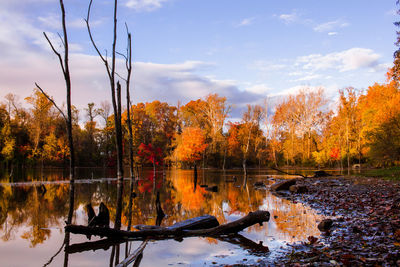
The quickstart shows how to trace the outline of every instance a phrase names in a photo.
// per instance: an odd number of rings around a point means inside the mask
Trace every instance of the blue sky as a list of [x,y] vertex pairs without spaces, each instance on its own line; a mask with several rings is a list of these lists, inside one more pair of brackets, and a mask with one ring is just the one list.
[[[210,93],[217,93],[226,97],[238,110],[246,104],[261,103],[266,96],[277,96],[295,92],[304,87],[324,87],[328,97],[334,98],[339,89],[349,86],[364,89],[376,82],[384,82],[387,69],[392,65],[396,27],[392,24],[397,18],[395,0],[295,0],[289,1],[250,0],[120,0],[118,8],[118,50],[124,53],[126,44],[125,21],[133,34],[134,77],[134,101],[151,101],[155,99],[175,104],[203,97]],[[56,59],[45,42],[42,32],[46,31],[57,42],[57,32],[61,32],[58,0],[0,0],[0,7],[0,89],[0,98],[10,92],[18,94],[23,98],[31,94],[36,81],[60,103],[64,102],[65,92],[62,76]],[[74,104],[81,109],[91,102],[98,103],[111,97],[104,67],[92,48],[83,19],[86,15],[89,0],[65,0],[71,49],[71,68]],[[111,51],[112,21],[112,0],[94,0],[92,18],[92,25],[94,37],[102,51]],[[119,72],[124,75],[123,62],[119,60]],[[235,111],[233,117],[240,115]]]

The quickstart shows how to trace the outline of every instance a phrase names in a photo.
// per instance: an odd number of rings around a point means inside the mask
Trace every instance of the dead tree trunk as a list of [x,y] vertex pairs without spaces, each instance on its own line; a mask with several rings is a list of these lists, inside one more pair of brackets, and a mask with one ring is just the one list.
[[[67,116],[65,116],[64,112],[60,109],[52,98],[48,96],[40,86],[36,83],[35,83],[37,87],[42,93],[55,107],[59,111],[63,117],[65,121],[67,130],[69,150],[70,150],[69,162],[70,172],[69,179],[70,177],[69,208],[67,222],[68,224],[72,223],[74,200],[74,190],[75,168],[75,156],[73,140],[72,131],[72,125],[71,90],[71,81],[69,67],[69,48],[67,31],[66,27],[65,10],[63,0],[59,1],[61,12],[63,34],[62,43],[64,47],[64,59],[61,55],[55,48],[45,32],[43,33],[51,48],[54,53],[57,57],[59,61],[60,66],[62,70],[65,82],[66,88],[67,112]],[[69,243],[69,234],[66,234],[65,242],[67,246]],[[67,257],[65,261],[68,261]]]
[[67,113],[67,117],[62,111],[56,104],[52,98],[47,95],[37,83],[36,84],[37,87],[43,94],[55,107],[61,114],[64,117],[66,125],[68,138],[68,142],[70,153],[70,180],[74,180],[75,164],[75,158],[73,141],[72,130],[72,125],[71,90],[71,81],[69,67],[69,48],[67,31],[66,26],[65,14],[65,10],[63,0],[59,0],[62,16],[62,24],[63,34],[62,43],[64,47],[64,58],[62,58],[61,54],[57,51],[45,32],[43,32],[44,35],[52,50],[57,57],[62,70],[65,82],[66,87]]
[[156,239],[181,238],[195,236],[217,236],[226,235],[239,232],[250,226],[259,223],[261,226],[263,222],[268,222],[271,214],[267,211],[260,211],[251,212],[246,216],[238,220],[232,222],[207,229],[191,230],[185,230],[181,228],[157,227],[154,229],[146,229],[138,231],[127,231],[115,229],[98,227],[90,227],[79,225],[69,225],[65,226],[65,231],[76,234],[93,235],[117,239],[126,238],[137,240]]

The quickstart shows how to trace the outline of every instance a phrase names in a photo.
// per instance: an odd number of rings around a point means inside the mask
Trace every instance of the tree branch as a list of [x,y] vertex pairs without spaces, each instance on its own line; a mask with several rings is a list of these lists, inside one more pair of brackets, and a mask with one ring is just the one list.
[[36,86],[41,92],[54,106],[60,113],[64,118],[65,122],[68,123],[68,120],[64,113],[57,105],[53,99],[47,95],[41,87],[36,83],[35,84]]
[[62,68],[63,75],[65,75],[65,70],[63,61],[61,55],[54,47],[52,43],[45,32],[43,32],[43,33],[51,48],[54,53],[55,53],[59,60],[61,68]]
[[104,58],[100,51],[99,50],[93,38],[90,27],[89,21],[90,17],[90,13],[93,0],[90,0],[90,1],[87,14],[87,18],[83,20],[85,20],[88,32],[91,42],[97,53],[103,62],[105,64],[108,76],[111,78],[111,75],[107,58]]

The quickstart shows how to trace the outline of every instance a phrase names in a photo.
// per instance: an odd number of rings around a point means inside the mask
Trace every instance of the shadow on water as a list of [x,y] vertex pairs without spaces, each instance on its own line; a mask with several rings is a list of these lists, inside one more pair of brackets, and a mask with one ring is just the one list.
[[[180,221],[206,214],[214,215],[220,223],[226,223],[240,218],[257,209],[267,210],[271,212],[271,220],[262,226],[255,225],[236,235],[214,239],[193,237],[182,240],[157,240],[146,243],[140,257],[136,259],[136,266],[158,266],[185,264],[193,266],[210,265],[214,262],[221,264],[234,264],[244,258],[255,261],[260,258],[273,258],[285,244],[307,240],[307,236],[318,236],[319,232],[316,226],[321,217],[308,207],[278,198],[265,189],[253,186],[257,182],[263,182],[267,187],[278,178],[285,178],[277,174],[264,171],[249,171],[245,178],[240,171],[232,170],[223,171],[213,170],[203,170],[195,176],[191,170],[168,170],[165,177],[161,172],[144,171],[136,182],[126,178],[120,186],[116,179],[102,179],[104,170],[86,170],[87,176],[77,176],[83,178],[71,184],[56,169],[55,174],[50,171],[43,172],[49,176],[41,177],[28,176],[24,179],[16,177],[14,182],[0,182],[0,254],[5,261],[5,266],[25,266],[33,262],[41,262],[46,266],[80,266],[84,265],[97,266],[115,266],[138,248],[144,244],[140,241],[124,242],[94,238],[89,241],[85,236],[64,234],[65,221],[85,225],[87,219],[84,206],[91,202],[97,213],[101,201],[105,203],[110,210],[111,228],[117,218],[117,203],[121,204],[121,229],[128,229],[137,224],[168,226]],[[218,187],[218,192],[206,190],[201,184]],[[167,216],[162,219],[156,217],[159,207]],[[158,191],[160,200],[158,209],[156,203]],[[25,257],[12,256],[17,253]],[[121,244],[126,249],[122,253]],[[72,192],[74,197],[70,206]],[[68,219],[68,214],[74,215]]]

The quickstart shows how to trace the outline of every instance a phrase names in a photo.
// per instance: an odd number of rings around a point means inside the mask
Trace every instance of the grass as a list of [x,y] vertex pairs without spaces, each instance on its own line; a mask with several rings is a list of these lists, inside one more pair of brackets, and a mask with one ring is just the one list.
[[388,168],[380,169],[374,169],[364,170],[359,174],[362,176],[370,177],[374,177],[391,180],[400,180],[400,166],[397,166]]

